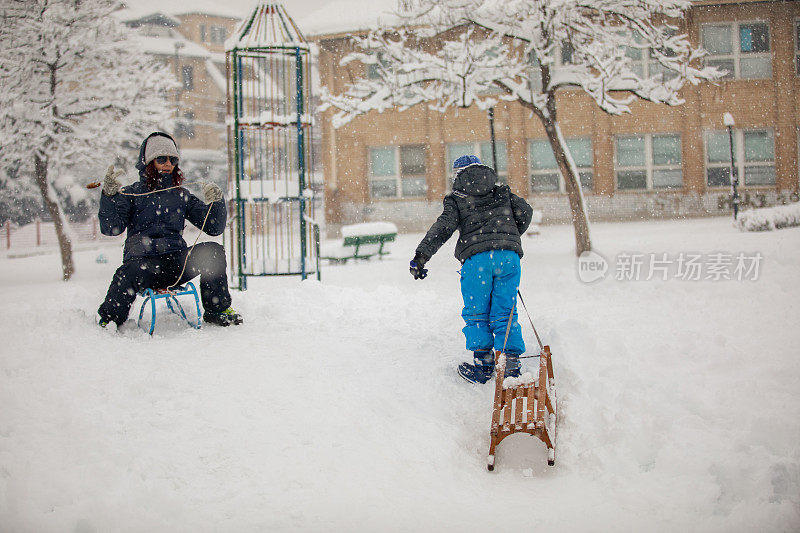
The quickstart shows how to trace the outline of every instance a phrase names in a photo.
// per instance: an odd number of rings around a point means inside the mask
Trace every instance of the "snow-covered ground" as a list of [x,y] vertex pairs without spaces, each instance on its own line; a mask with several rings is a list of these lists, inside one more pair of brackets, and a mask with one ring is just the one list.
[[[606,279],[587,285],[578,279],[570,227],[544,227],[540,236],[526,237],[522,292],[544,341],[553,348],[560,411],[556,467],[546,467],[546,448],[536,439],[517,434],[500,445],[495,473],[486,471],[492,385],[472,386],[459,379],[453,368],[469,355],[463,348],[457,268],[450,241],[431,262],[427,280],[413,281],[406,268],[420,235],[401,235],[389,259],[324,268],[322,283],[285,278],[255,280],[246,293],[234,293],[234,305],[247,319],[242,327],[190,329],[169,318],[152,337],[128,323],[120,333],[98,329],[93,317],[121,255],[121,243],[76,253],[78,271],[72,283],[59,282],[60,267],[57,255],[0,260],[0,340],[0,530],[17,532],[104,531],[797,531],[800,527],[800,334],[793,324],[799,314],[800,227],[767,233],[741,233],[726,218],[702,220],[593,225],[594,246],[611,264]],[[630,256],[676,260],[682,253],[763,255],[757,280],[688,281],[669,270],[666,280],[616,280],[617,269]],[[523,329],[532,354],[535,340],[523,314]],[[107,265],[94,262],[101,251],[111,258]]]

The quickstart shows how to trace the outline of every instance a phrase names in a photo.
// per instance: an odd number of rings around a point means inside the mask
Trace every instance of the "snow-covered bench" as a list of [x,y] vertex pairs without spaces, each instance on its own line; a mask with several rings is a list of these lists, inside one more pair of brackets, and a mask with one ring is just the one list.
[[750,209],[739,213],[735,224],[741,231],[770,231],[787,227],[800,226],[800,203],[792,203],[792,204],[777,206],[769,208]]
[[342,226],[342,240],[338,242],[327,244],[322,248],[321,257],[330,261],[346,263],[350,259],[369,259],[374,256],[381,257],[390,253],[389,244],[395,241],[397,234],[397,227],[392,222],[373,222]]
[[533,210],[532,215],[531,222],[526,232],[527,235],[538,235],[540,232],[540,225],[542,221],[543,217],[542,211]]

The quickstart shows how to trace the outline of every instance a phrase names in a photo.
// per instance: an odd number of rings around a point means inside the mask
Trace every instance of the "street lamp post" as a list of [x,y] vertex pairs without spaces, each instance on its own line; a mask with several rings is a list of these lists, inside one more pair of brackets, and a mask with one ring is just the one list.
[[[175,52],[174,56],[175,70],[175,75],[178,82],[178,86],[176,90],[176,117],[177,121],[181,121],[181,100],[184,84],[181,67],[179,60],[179,55],[180,49],[184,47],[186,44],[178,40],[173,43]],[[176,143],[180,144],[179,136],[176,135]]]
[[490,126],[491,152],[492,150],[493,166],[495,172],[498,172],[497,165],[496,141],[495,139],[494,116],[494,108],[490,107],[488,111]]
[[732,199],[732,203],[734,219],[737,219],[738,215],[740,200],[737,189],[738,185],[738,171],[734,159],[733,134],[734,118],[730,113],[726,112],[723,116],[723,120],[724,124],[727,128],[729,134],[730,162],[731,167],[730,176]]

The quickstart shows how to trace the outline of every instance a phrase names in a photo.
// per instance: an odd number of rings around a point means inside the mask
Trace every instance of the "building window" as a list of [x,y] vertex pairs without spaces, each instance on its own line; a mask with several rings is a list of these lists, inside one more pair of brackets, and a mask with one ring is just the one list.
[[[452,189],[452,182],[454,178],[453,163],[457,158],[466,155],[478,155],[483,163],[488,166],[492,167],[494,166],[491,142],[487,141],[484,142],[448,143],[446,153],[446,166],[448,190]],[[496,141],[497,163],[496,171],[499,184],[507,184],[507,149],[505,141]]]
[[193,89],[193,67],[189,65],[184,65],[181,67],[182,75],[182,86],[183,90],[190,91]]
[[380,79],[379,65],[375,63],[367,64],[367,78],[370,80],[376,80]]
[[[677,72],[667,69],[657,60],[649,47],[635,46],[625,46],[625,52],[631,63],[631,69],[640,79],[645,80],[661,74],[663,80],[668,80],[678,76]],[[633,32],[633,38],[634,42],[641,44],[644,40],[638,32]],[[669,30],[669,34],[676,35],[676,31]]]
[[200,40],[201,42],[205,42],[207,39],[206,25],[202,24],[200,26],[199,24]]
[[[761,130],[733,130],[733,138],[734,160],[739,182],[749,186],[772,185],[776,183],[774,147],[774,133],[771,128]],[[706,135],[706,167],[708,187],[730,187],[730,139],[727,131],[708,131]],[[740,157],[743,152],[744,158]]]
[[374,147],[369,149],[370,194],[372,198],[405,198],[424,197],[427,191],[425,152],[425,147],[421,145]]
[[796,74],[800,77],[800,19],[795,19],[795,62]]
[[176,136],[178,137],[193,138],[195,133],[195,112],[188,111],[183,113],[183,118],[178,120],[176,123]]
[[212,25],[210,28],[210,41],[214,43],[224,43],[227,35],[227,31],[225,27],[221,26],[216,26]]
[[227,108],[225,102],[217,102],[216,106],[216,117],[218,123],[225,123],[226,121]]
[[[577,61],[575,49],[569,41],[563,40],[551,53],[554,61],[550,64],[551,79],[560,71],[581,72],[581,67],[576,65]],[[543,91],[541,72],[541,64],[535,53],[531,52],[528,57],[528,62],[530,66],[530,72],[529,76],[531,89],[538,94]]]
[[382,52],[377,52],[376,58],[377,62],[375,63],[371,63],[366,65],[366,71],[367,79],[372,80],[377,80],[381,79],[381,68],[387,66],[388,64]]
[[631,136],[616,136],[615,168],[618,190],[639,189],[666,189],[682,187],[681,146],[680,134],[646,134]]
[[[553,192],[563,192],[565,188],[556,160],[548,140],[529,140],[529,147],[530,188],[532,193]],[[581,186],[583,190],[593,190],[593,162],[592,143],[590,138],[572,138],[566,140],[567,147],[579,171]]]
[[574,48],[571,42],[566,40],[561,42],[561,46],[559,52],[560,65],[565,65],[574,64],[575,60],[574,56],[575,52]]
[[747,79],[772,78],[772,60],[770,50],[770,43],[769,26],[767,22],[739,22],[724,24],[702,24],[701,29],[702,47],[710,53],[705,59],[705,64],[727,71],[726,78]]

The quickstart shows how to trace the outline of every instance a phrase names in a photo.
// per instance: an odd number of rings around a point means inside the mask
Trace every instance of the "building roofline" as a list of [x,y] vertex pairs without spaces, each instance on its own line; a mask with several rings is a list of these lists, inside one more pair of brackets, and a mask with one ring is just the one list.
[[355,35],[365,33],[363,34],[367,33],[371,30],[355,30],[311,35],[306,36],[309,41],[313,41],[332,40],[341,39]]
[[[692,0],[689,10],[696,7],[719,6],[746,5],[780,3],[788,1],[786,0]],[[341,39],[356,35],[364,35],[370,32],[373,28],[361,28],[355,27],[351,29],[342,31],[307,34],[306,37],[309,41],[316,42],[327,40],[334,40]],[[787,0],[790,2],[795,0]]]
[[182,16],[193,15],[207,16],[228,19],[232,21],[238,21],[242,19],[241,17],[234,16],[230,14],[224,14],[220,12],[193,10],[191,11],[185,11],[175,12],[174,16],[178,17]]
[[778,3],[786,0],[691,0],[692,7],[718,6],[729,5],[759,4]]
[[[160,11],[155,11],[142,15],[134,15],[130,13],[127,14],[122,10],[120,19],[127,25],[136,27],[155,23],[158,25],[165,25],[171,27],[176,27],[182,22],[174,16]],[[157,21],[163,21],[160,23]]]

